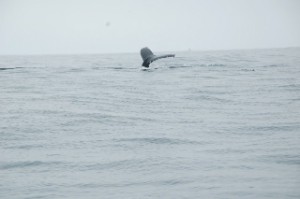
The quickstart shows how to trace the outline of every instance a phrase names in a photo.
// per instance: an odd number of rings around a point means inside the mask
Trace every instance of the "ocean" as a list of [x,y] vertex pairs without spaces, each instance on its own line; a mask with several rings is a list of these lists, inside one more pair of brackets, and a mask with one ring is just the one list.
[[58,198],[87,199],[120,199],[161,198],[165,199],[200,198],[220,199],[231,198],[261,198],[283,199],[300,198],[300,47],[279,49],[175,52],[176,58],[162,59],[152,63],[149,69],[142,69],[139,52],[128,54],[52,55],[12,56],[0,56],[0,199],[54,199]]

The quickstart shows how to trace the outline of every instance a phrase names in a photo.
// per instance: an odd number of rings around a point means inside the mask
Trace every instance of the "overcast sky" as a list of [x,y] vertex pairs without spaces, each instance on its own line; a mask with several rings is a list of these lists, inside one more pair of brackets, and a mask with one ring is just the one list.
[[141,47],[148,46],[155,51],[198,50],[265,48],[300,46],[300,0],[186,0],[0,0],[0,54],[46,54],[99,53],[130,52],[139,52]]

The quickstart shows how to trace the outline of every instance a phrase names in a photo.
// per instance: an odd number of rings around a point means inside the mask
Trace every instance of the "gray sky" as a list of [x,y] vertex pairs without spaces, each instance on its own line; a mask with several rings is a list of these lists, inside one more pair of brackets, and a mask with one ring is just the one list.
[[48,54],[97,53],[132,52],[138,52],[141,47],[148,46],[155,51],[196,50],[240,49],[300,46],[300,0],[184,0],[0,0],[0,54]]

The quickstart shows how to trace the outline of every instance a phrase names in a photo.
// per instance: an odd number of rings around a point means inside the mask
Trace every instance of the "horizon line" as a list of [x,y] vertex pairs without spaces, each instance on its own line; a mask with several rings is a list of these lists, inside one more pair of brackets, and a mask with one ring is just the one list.
[[[20,53],[12,54],[0,54],[0,56],[56,56],[60,55],[64,56],[79,55],[104,55],[123,54],[134,54],[138,53],[139,55],[139,49],[138,51],[118,52],[92,52],[72,53],[39,53],[19,54]],[[221,51],[225,51],[244,50],[262,50],[281,49],[296,48],[300,48],[300,46],[289,46],[285,47],[266,47],[246,48],[237,48],[221,49],[223,48],[217,49],[194,49],[190,48],[183,50],[162,50],[154,51],[159,53],[162,52],[185,52],[183,53],[190,52],[206,52]]]

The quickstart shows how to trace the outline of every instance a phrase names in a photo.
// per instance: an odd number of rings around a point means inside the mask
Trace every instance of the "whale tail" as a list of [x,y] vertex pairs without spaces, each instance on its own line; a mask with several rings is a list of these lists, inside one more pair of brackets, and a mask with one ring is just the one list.
[[145,47],[141,49],[140,53],[143,60],[143,62],[142,66],[146,67],[150,67],[149,66],[152,62],[162,58],[171,57],[175,57],[175,54],[171,54],[161,55],[157,56],[153,54],[153,52],[147,47]]

